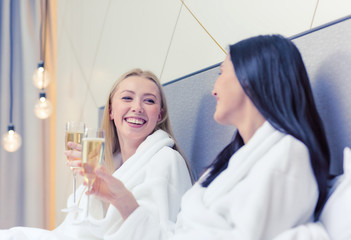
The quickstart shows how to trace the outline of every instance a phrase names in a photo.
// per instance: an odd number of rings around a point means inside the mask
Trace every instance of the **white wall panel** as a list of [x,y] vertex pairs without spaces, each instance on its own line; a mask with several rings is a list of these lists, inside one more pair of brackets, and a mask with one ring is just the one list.
[[264,1],[256,0],[225,0],[213,1],[194,0],[186,2],[190,9],[193,9],[194,13],[208,30],[224,46],[238,41],[244,38],[259,34],[279,33],[288,36],[308,29],[312,20],[314,10],[316,5],[316,1],[297,0],[291,1],[283,0],[268,0]]
[[314,22],[313,27],[316,27],[343,17],[347,16],[351,14],[351,1],[349,0],[319,0],[318,8],[317,9]]
[[184,7],[183,7],[170,50],[169,55],[165,64],[165,68],[161,79],[163,83],[165,83],[190,73],[217,63],[223,60],[225,56],[225,54],[204,30]]
[[[64,164],[63,130],[65,121],[70,119],[83,120],[89,125],[97,125],[98,107],[104,105],[110,88],[119,75],[132,68],[137,67],[150,70],[156,73],[164,83],[209,66],[218,63],[224,59],[224,53],[207,34],[184,6],[181,7],[181,0],[59,0],[57,14],[58,31],[57,82],[57,155],[57,225],[65,215],[60,213],[60,209],[65,205],[66,198],[71,191],[71,173]],[[198,19],[214,38],[225,48],[230,44],[249,36],[268,33],[280,33],[286,36],[292,36],[309,29],[318,2],[318,5],[313,24],[313,28],[351,13],[351,0],[264,0],[187,0],[185,2]],[[180,8],[181,12],[176,26],[177,19]],[[173,40],[171,37],[176,24]]]

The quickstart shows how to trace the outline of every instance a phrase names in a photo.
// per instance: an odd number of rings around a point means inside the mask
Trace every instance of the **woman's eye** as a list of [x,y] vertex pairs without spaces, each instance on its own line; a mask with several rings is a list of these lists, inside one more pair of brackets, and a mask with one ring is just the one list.
[[147,103],[154,104],[156,102],[152,99],[145,99],[145,100]]
[[122,97],[122,100],[128,101],[132,100],[132,98],[127,96],[123,96],[125,97]]

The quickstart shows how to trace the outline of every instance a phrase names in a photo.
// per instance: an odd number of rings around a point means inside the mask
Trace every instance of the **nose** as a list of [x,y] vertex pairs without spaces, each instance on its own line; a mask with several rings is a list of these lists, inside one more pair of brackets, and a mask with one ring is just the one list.
[[141,113],[143,112],[143,108],[141,103],[139,101],[135,101],[132,106],[132,112]]
[[212,93],[212,94],[215,98],[217,95],[217,94],[213,88]]

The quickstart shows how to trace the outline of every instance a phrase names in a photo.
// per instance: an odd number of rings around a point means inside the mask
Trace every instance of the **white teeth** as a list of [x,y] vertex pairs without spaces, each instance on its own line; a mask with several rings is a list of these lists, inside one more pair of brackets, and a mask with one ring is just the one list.
[[128,123],[139,124],[139,125],[144,124],[145,121],[141,119],[133,118],[127,118],[126,120]]

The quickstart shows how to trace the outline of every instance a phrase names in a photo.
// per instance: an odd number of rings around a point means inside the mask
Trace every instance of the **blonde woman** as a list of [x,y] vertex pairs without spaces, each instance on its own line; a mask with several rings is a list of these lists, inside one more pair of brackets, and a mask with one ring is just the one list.
[[[174,221],[180,208],[180,199],[184,192],[191,187],[191,179],[188,165],[180,153],[171,129],[165,95],[158,79],[153,73],[139,69],[133,69],[120,77],[111,89],[103,114],[102,126],[105,131],[105,171],[112,172],[112,176],[120,180],[127,189],[135,196],[135,200],[141,205],[145,206],[151,214],[157,217],[161,222]],[[77,238],[92,236],[103,239],[107,235],[115,233],[123,222],[123,215],[112,205],[92,196],[93,202],[89,211],[95,216],[91,220],[93,224],[100,226],[92,229],[86,229],[79,226],[72,226],[72,221],[79,220],[84,217],[84,213],[70,217],[61,225],[66,232],[69,227]],[[80,202],[80,206],[85,206],[86,195]],[[85,191],[82,185],[80,192]]]
[[[111,89],[104,111],[102,127],[105,131],[105,164],[101,171],[106,171],[110,177],[119,179],[121,184],[132,194],[137,204],[144,207],[147,212],[158,220],[160,224],[166,224],[170,221],[175,221],[180,208],[180,200],[182,196],[192,185],[192,180],[188,164],[179,151],[171,129],[165,96],[158,78],[152,72],[133,69],[120,77]],[[85,217],[84,211],[77,213],[69,213],[61,225],[52,231],[30,228],[16,228],[0,232],[0,239],[50,239],[106,239],[117,233],[125,218],[122,212],[106,201],[91,195],[89,212],[91,225],[75,224]],[[77,190],[77,196],[81,196],[79,207],[85,209],[87,204],[86,187],[82,185]],[[80,155],[80,151],[66,151],[67,158]],[[71,196],[68,200],[68,206],[74,203]],[[72,161],[71,165],[80,165],[79,161]],[[80,148],[72,143],[68,143],[73,147]]]

